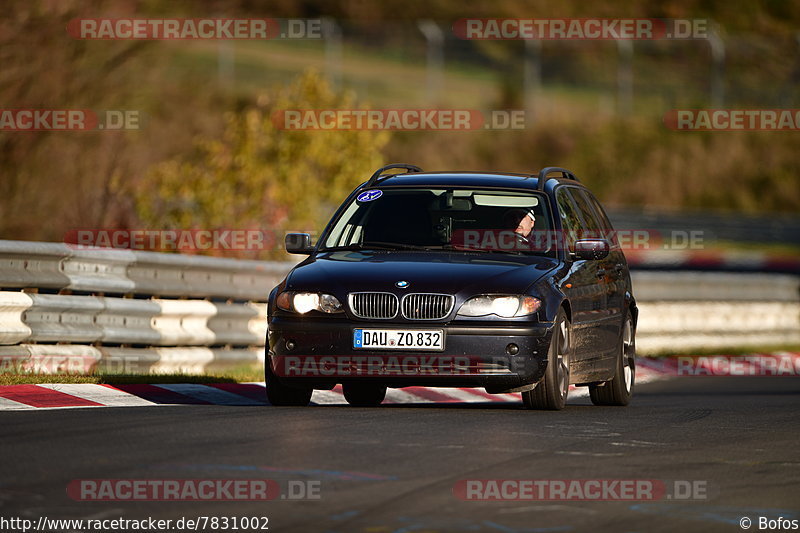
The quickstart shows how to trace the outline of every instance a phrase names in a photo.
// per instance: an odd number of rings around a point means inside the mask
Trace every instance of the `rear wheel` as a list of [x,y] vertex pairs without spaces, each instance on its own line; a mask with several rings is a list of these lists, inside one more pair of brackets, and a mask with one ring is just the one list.
[[615,375],[613,379],[606,382],[602,385],[590,385],[590,398],[595,405],[618,406],[628,405],[632,396],[635,379],[635,342],[633,322],[630,314],[626,313],[620,337],[620,345],[618,352]]
[[343,386],[343,393],[346,400],[351,406],[366,407],[373,407],[379,405],[384,399],[387,391],[387,387],[378,385],[362,383],[355,384],[346,382]]
[[572,349],[571,340],[571,325],[564,310],[560,309],[556,318],[553,335],[548,352],[548,362],[544,377],[534,389],[522,393],[523,402],[526,408],[542,410],[558,410],[563,409],[566,403],[569,385],[569,362]]
[[313,390],[309,388],[299,388],[290,386],[283,383],[272,373],[269,367],[269,361],[266,362],[265,376],[267,399],[274,406],[307,406],[310,402]]

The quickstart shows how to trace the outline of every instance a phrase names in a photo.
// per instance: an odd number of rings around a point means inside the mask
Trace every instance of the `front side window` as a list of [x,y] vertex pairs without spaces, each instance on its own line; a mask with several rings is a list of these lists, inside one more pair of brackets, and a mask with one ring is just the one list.
[[586,191],[582,191],[589,204],[593,207],[601,226],[604,231],[611,232],[613,231],[613,227],[606,214],[596,198],[590,193]]
[[574,244],[578,237],[582,232],[582,224],[576,207],[569,195],[567,187],[560,187],[556,193],[556,199],[561,220],[564,239],[568,251],[574,250]]
[[545,196],[539,193],[517,191],[456,188],[387,188],[359,193],[343,211],[323,240],[322,251],[346,248],[452,250],[463,250],[523,253],[549,253],[531,244],[538,233],[549,234],[553,227]]
[[584,223],[586,232],[585,238],[599,238],[602,233],[602,229],[601,225],[581,190],[573,188],[570,191],[570,196],[572,197]]

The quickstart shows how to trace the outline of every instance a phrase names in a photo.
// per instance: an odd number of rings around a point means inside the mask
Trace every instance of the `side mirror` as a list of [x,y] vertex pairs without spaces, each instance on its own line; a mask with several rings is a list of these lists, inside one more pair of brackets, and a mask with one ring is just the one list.
[[604,239],[582,239],[575,242],[575,249],[574,253],[577,259],[584,260],[598,260],[606,258],[609,254],[610,246],[608,241]]
[[310,255],[314,249],[311,243],[311,236],[307,233],[288,233],[285,237],[285,248],[288,253]]

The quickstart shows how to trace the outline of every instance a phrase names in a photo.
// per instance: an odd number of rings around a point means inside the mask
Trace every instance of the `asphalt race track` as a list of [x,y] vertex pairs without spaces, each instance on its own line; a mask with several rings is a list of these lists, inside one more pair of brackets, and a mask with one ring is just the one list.
[[[741,531],[740,518],[747,516],[758,531],[758,517],[800,519],[800,445],[800,381],[795,378],[684,377],[642,385],[628,408],[592,407],[588,398],[576,398],[561,412],[525,412],[519,403],[394,405],[371,409],[331,406],[300,408],[204,405],[0,412],[2,443],[0,502],[3,517],[126,519],[231,516],[269,517],[269,531],[379,532],[456,531],[487,532],[612,531]],[[302,500],[196,502],[176,501],[77,501],[67,496],[66,487],[74,479],[274,479],[285,489],[290,481],[318,483],[319,499]],[[676,485],[700,487],[695,493],[644,501],[464,501],[453,494],[457,481],[489,479],[586,480],[659,480],[671,493]]]

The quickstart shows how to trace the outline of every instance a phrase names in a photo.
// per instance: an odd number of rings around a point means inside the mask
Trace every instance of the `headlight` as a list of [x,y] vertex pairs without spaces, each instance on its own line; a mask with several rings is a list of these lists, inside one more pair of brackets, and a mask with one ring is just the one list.
[[539,308],[542,302],[538,299],[530,296],[518,295],[481,295],[469,299],[460,308],[458,315],[474,317],[495,315],[506,318],[516,317],[529,315],[535,313]]
[[286,291],[279,294],[276,300],[277,307],[285,311],[294,312],[301,314],[305,314],[311,311],[318,311],[326,313],[335,313],[342,312],[342,305],[335,296],[323,293],[297,292]]

